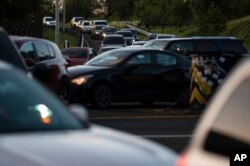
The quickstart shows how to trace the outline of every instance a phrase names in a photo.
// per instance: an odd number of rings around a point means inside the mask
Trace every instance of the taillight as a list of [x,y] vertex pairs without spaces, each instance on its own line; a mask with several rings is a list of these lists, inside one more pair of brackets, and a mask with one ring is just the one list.
[[187,158],[187,153],[182,153],[178,159],[177,158],[176,166],[187,166],[188,165],[187,160],[188,156]]

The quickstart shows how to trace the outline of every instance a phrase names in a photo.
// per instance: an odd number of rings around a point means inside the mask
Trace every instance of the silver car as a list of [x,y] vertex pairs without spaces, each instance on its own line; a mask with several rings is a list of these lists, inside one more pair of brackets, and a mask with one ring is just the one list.
[[85,110],[80,107],[72,106],[68,109],[54,97],[37,83],[30,79],[22,72],[15,69],[6,63],[0,62],[0,133],[0,166],[81,166],[83,165],[90,166],[173,166],[176,158],[176,153],[171,150],[149,141],[130,135],[92,124],[87,121],[87,115]]

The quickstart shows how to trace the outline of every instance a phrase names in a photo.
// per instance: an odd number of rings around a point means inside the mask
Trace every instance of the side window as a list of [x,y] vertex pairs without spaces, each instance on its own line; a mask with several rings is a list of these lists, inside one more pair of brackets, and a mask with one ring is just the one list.
[[140,53],[142,54],[138,54],[133,57],[128,61],[127,65],[147,65],[151,64],[152,60],[151,62],[151,54],[149,53],[144,53],[146,54]]
[[27,43],[26,43],[20,48],[20,52],[24,59],[25,57],[26,59],[29,58],[35,61],[37,60],[35,54],[34,48],[31,42]]
[[176,53],[180,55],[182,55],[189,56],[193,51],[193,43],[190,41],[184,41],[182,42],[175,42],[170,46],[168,50]]
[[40,43],[36,43],[34,44],[37,52],[37,54],[39,61],[41,61],[55,58],[55,55],[52,47],[46,44]]
[[211,40],[212,41],[204,41],[200,40],[199,42],[198,40],[194,42],[195,50],[195,52],[200,53],[214,53],[219,52],[219,50],[215,43]]
[[157,53],[156,58],[157,56],[157,64],[161,66],[166,66],[175,65],[177,64],[177,60],[176,57],[175,57],[171,55],[161,53]]

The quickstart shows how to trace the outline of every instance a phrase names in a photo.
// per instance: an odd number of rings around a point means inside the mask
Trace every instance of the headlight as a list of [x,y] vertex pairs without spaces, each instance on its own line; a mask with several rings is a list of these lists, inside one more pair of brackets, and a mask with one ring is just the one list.
[[72,79],[71,81],[73,84],[80,85],[84,84],[92,77],[94,76],[92,75],[88,75],[86,76],[82,76]]

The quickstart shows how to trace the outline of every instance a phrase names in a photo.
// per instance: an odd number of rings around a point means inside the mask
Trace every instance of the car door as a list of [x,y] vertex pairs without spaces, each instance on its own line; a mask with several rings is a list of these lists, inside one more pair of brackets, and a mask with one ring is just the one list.
[[152,71],[154,67],[152,63],[151,53],[149,52],[141,52],[133,55],[128,60],[125,64],[124,73],[122,77],[122,81],[119,83],[122,84],[122,97],[127,100],[147,100],[153,97],[151,96],[152,92]]
[[159,101],[173,101],[177,99],[180,93],[181,85],[182,81],[181,72],[178,66],[178,59],[176,55],[166,52],[165,52],[160,51],[155,53],[154,57],[156,62],[156,66],[152,74],[152,83],[155,98]]

